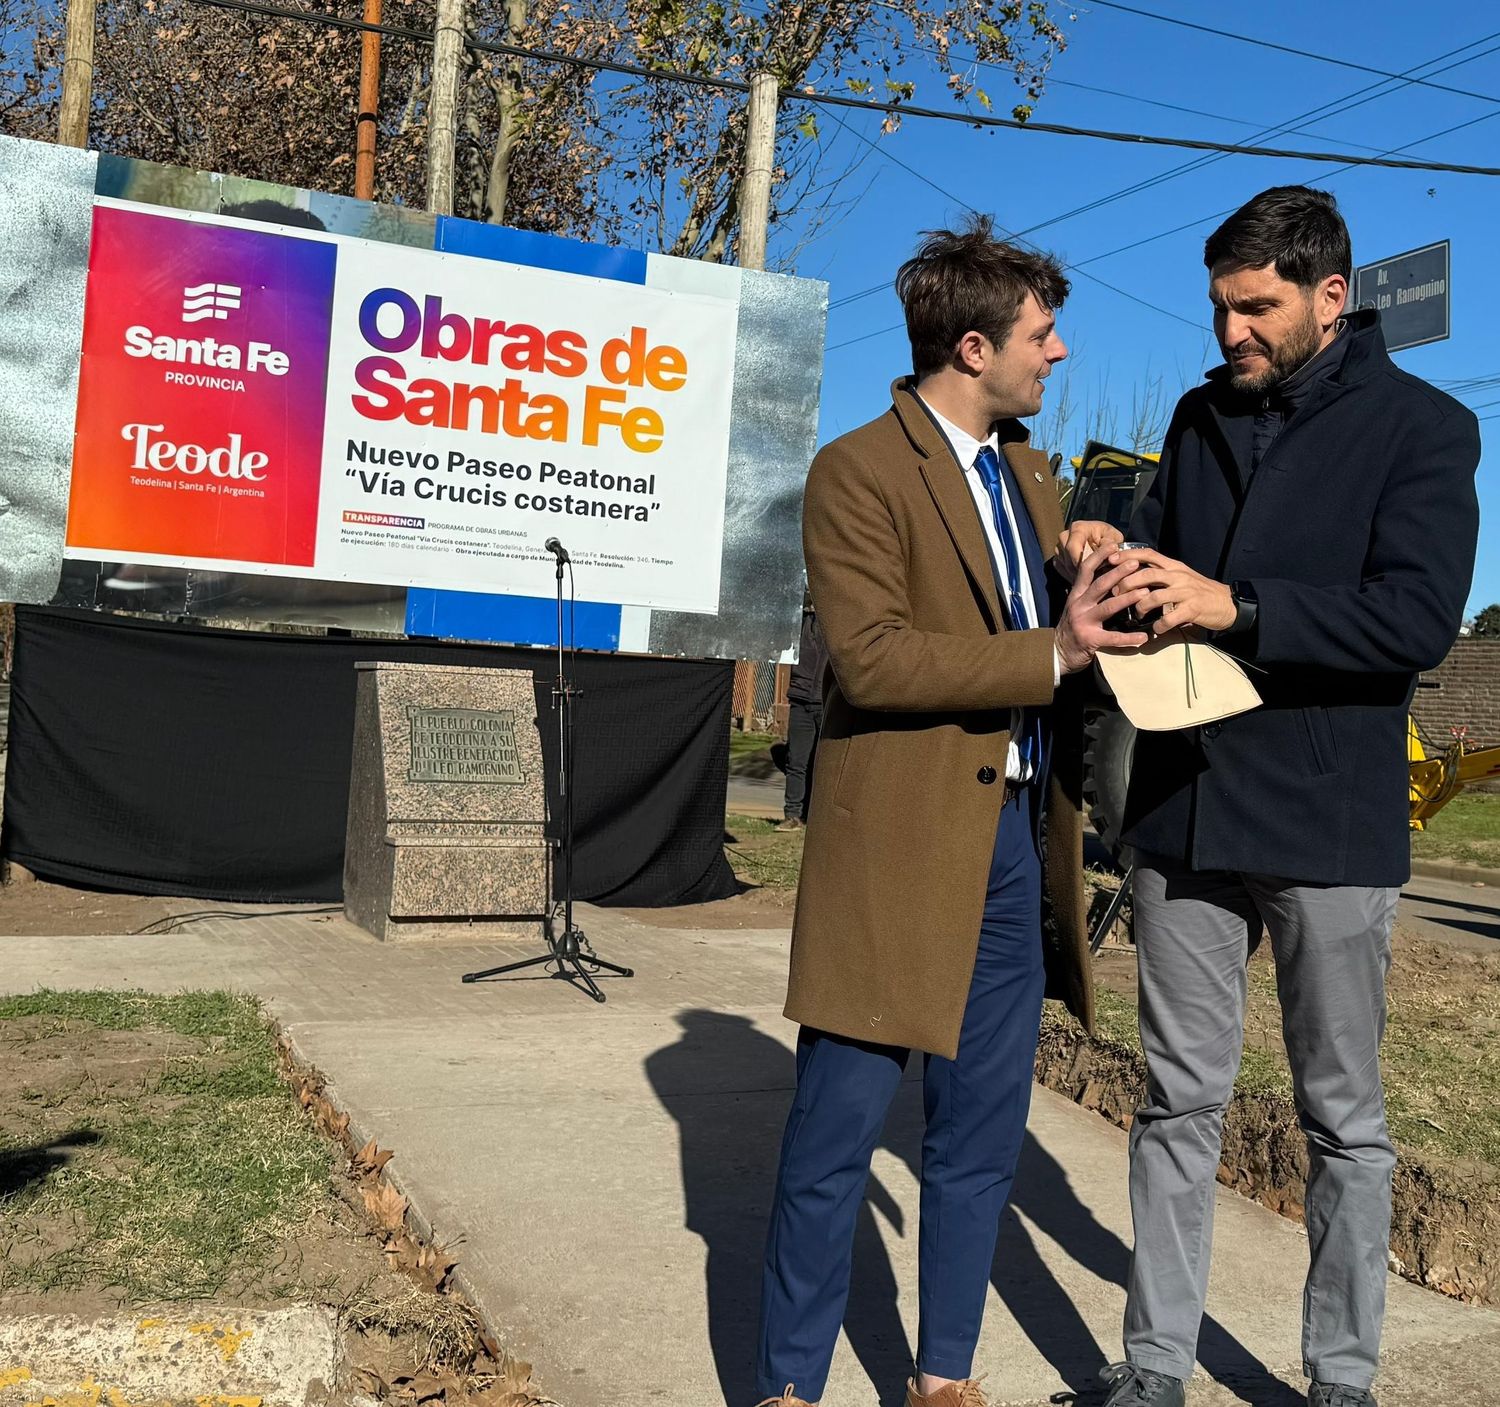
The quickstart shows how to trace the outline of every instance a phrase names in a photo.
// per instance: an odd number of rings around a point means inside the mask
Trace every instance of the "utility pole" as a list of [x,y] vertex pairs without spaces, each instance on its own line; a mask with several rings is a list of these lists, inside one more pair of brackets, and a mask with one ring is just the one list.
[[458,88],[463,49],[464,19],[464,0],[437,0],[434,39],[433,71],[428,119],[428,211],[448,216],[453,213],[455,147]]
[[746,144],[746,169],[741,189],[739,215],[738,262],[741,267],[764,269],[769,219],[778,103],[778,86],[774,75],[758,72],[752,79],[748,106]]
[[[374,196],[375,161],[380,81],[381,34],[367,29],[362,35],[359,104],[357,119],[354,195],[359,199],[372,200]],[[376,26],[381,23],[382,0],[364,0],[364,22]]]
[[64,61],[61,78],[61,94],[59,116],[59,143],[80,148],[87,148],[92,98],[92,80],[94,68],[95,0],[68,0],[66,16]]

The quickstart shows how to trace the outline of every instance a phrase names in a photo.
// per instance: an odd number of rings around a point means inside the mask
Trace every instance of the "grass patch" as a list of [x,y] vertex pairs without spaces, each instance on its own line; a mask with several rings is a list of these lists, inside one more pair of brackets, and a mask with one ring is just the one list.
[[730,730],[730,754],[731,760],[761,752],[769,748],[776,739],[775,734],[767,733]]
[[795,890],[800,875],[805,830],[782,833],[776,830],[777,821],[732,814],[726,818],[726,831],[734,839],[725,843],[726,854],[737,877],[742,883],[786,891]]
[[[1469,953],[1398,935],[1388,994],[1388,1025],[1381,1056],[1389,1123],[1394,1141],[1404,1153],[1449,1160],[1472,1160],[1500,1168],[1500,957]],[[1244,1051],[1235,1089],[1251,1096],[1293,1099],[1293,1088],[1283,1040],[1273,964],[1260,955],[1250,964]],[[1136,1006],[1132,996],[1102,985],[1096,987],[1097,1029],[1101,1039],[1140,1053]],[[1069,1019],[1049,1007],[1049,1021]]]
[[[280,1243],[326,1203],[334,1163],[332,1151],[304,1115],[279,1075],[272,1033],[254,1000],[219,992],[162,997],[132,994],[44,991],[0,1000],[0,1060],[25,1063],[27,1084],[0,1098],[0,1290],[25,1292],[97,1286],[134,1301],[203,1298],[249,1283],[272,1264]],[[137,1033],[127,1041],[109,1033]]]
[[1412,833],[1412,853],[1415,858],[1439,859],[1490,867],[1500,867],[1500,794],[1469,791],[1456,797],[1429,821],[1427,830]]

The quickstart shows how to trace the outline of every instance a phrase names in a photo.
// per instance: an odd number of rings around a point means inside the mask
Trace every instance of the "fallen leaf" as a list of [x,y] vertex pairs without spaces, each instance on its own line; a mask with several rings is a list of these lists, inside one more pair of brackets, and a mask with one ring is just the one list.
[[404,1225],[407,1200],[388,1183],[382,1183],[377,1189],[363,1189],[364,1203],[372,1216],[380,1226],[393,1232],[399,1232]]

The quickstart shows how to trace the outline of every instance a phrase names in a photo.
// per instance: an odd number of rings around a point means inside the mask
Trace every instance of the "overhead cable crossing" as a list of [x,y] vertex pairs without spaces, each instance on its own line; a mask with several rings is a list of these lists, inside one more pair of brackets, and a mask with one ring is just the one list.
[[[1159,146],[1281,159],[1341,162],[1351,165],[1500,177],[1500,167],[1373,157],[1239,144],[1029,121],[842,96],[793,88],[783,90],[783,96],[812,105],[955,123],[977,128],[990,128],[1086,138],[1135,145]],[[749,94],[749,82],[632,64],[466,37],[463,43],[474,50],[642,78]],[[194,3],[271,18],[283,19],[431,44],[433,35],[424,31],[261,3],[257,0],[194,0]]]

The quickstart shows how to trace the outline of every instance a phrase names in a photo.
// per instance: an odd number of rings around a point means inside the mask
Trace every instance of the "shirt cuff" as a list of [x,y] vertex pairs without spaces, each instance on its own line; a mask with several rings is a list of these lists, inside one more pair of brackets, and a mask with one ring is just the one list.
[[1057,645],[1054,643],[1053,655],[1054,665],[1054,690],[1059,687],[1063,671],[1060,655]]

